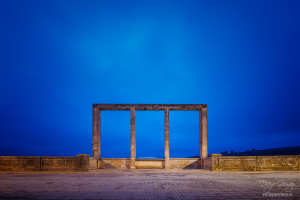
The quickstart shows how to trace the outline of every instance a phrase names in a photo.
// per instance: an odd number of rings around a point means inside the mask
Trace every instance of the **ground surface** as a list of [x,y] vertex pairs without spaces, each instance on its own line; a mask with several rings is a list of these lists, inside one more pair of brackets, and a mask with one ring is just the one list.
[[18,173],[12,174],[0,173],[0,199],[300,199],[300,173],[290,173],[285,172],[281,173],[251,173],[215,172],[196,170],[100,170],[87,173],[66,173],[62,174],[56,173]]

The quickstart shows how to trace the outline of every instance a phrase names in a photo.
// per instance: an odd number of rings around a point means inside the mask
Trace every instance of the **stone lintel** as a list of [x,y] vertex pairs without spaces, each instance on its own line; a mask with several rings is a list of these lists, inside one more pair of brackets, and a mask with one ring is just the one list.
[[141,111],[145,110],[152,111],[158,110],[157,111],[161,110],[162,111],[168,108],[169,110],[173,110],[192,111],[198,111],[203,108],[207,108],[207,104],[93,104],[94,109],[95,107],[99,109],[100,110],[131,110],[132,107],[134,107],[136,111]]

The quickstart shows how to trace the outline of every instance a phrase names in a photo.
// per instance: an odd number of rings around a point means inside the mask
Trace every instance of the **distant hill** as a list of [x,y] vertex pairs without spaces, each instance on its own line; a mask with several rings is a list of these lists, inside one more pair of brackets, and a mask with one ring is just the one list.
[[266,156],[285,155],[300,155],[300,146],[292,146],[294,147],[289,147],[273,148],[269,149],[257,150],[254,149],[242,152],[233,152],[235,151],[227,152],[229,151],[222,152],[220,153],[224,156]]

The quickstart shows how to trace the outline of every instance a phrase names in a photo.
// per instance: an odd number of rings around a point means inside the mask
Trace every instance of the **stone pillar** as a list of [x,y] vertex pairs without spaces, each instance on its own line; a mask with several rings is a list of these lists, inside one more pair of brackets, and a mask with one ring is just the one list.
[[169,108],[166,108],[164,112],[165,114],[165,169],[169,169],[170,167],[170,163],[169,159],[170,155],[169,150]]
[[97,159],[101,157],[101,150],[100,146],[101,144],[100,140],[101,136],[100,134],[101,130],[100,125],[101,127],[101,120],[100,111],[97,107],[93,107],[93,158],[97,158]]
[[130,120],[131,126],[131,156],[130,167],[131,169],[135,169],[137,167],[135,167],[136,151],[136,136],[135,119],[135,109],[133,106],[130,111],[131,113],[131,118],[130,116],[131,122]]
[[206,158],[208,156],[207,143],[207,108],[205,107],[206,108],[202,108],[199,113],[200,113],[200,158]]

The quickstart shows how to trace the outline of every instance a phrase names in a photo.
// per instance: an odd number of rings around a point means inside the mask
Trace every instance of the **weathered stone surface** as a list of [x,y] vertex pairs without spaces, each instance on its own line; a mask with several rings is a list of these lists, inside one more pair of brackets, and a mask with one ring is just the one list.
[[169,144],[169,110],[167,107],[164,112],[165,122],[165,168],[168,169],[170,168],[170,163],[169,159],[170,155]]
[[175,169],[200,169],[200,160],[197,158],[170,158],[170,162],[171,164],[170,168]]
[[76,171],[80,171],[85,172],[89,170],[89,155],[87,154],[78,154],[77,157]]
[[257,171],[284,171],[295,170],[299,170],[299,164],[300,160],[299,156],[257,156]]
[[82,156],[81,154],[76,157],[49,157],[27,156],[0,156],[0,171],[55,171],[88,171],[89,165],[89,155],[83,154]]
[[96,158],[100,158],[101,156],[101,122],[101,111],[95,107],[93,107],[93,143],[93,157]]
[[221,160],[222,154],[212,154],[210,155],[211,159],[212,171],[221,171]]
[[97,169],[98,167],[98,158],[96,158],[90,157],[89,160],[89,169]]
[[[300,156],[223,156],[220,154],[211,154],[210,157],[201,159],[195,158],[170,158],[170,169],[208,169],[214,171],[295,171],[299,170]],[[31,172],[38,171],[87,171],[90,169],[102,168],[103,169],[130,169],[131,165],[131,158],[103,158],[97,159],[91,158],[91,160],[87,154],[80,154],[76,157],[51,157],[17,156],[0,156],[0,171],[27,171]],[[165,168],[165,159],[159,159],[147,160],[141,159],[135,159],[135,166],[140,169],[150,168],[157,169]]]
[[[103,169],[130,169],[131,163],[131,159],[129,158],[102,158],[98,160],[98,168]],[[174,169],[200,169],[200,163],[201,161],[197,158],[170,158],[169,163],[169,168]],[[165,168],[165,160],[163,159],[136,159],[135,162],[135,167],[138,169],[160,169]],[[206,169],[208,169],[210,165],[212,164],[208,165],[210,158],[207,158],[206,165]]]
[[256,157],[254,156],[240,156],[239,158],[235,158],[233,155],[232,157],[230,157],[223,159],[223,157],[222,156],[221,162],[222,170],[225,171],[229,171],[227,170],[234,171],[255,171],[256,169]]
[[202,169],[206,169],[211,170],[212,168],[212,159],[209,157],[205,157],[207,158],[203,158],[202,157],[201,162],[200,168]]
[[56,158],[50,157],[43,157],[42,160],[42,164],[41,171],[76,171],[77,165],[77,158],[73,158],[61,157],[63,158],[55,157]]
[[165,164],[163,159],[136,159],[135,164],[136,168],[139,169],[162,169],[164,168],[164,164]]
[[129,158],[102,158],[98,160],[98,168],[101,169],[130,169],[131,165],[131,159]]
[[131,132],[131,164],[130,168],[133,169],[135,169],[135,165],[136,151],[136,134],[135,117],[135,108],[133,107],[131,107],[130,113],[131,113],[130,117],[131,129],[130,128]]
[[215,171],[295,171],[299,169],[300,156],[223,156],[220,154],[210,154],[212,165],[212,170]]
[[207,138],[207,108],[205,107],[200,110],[200,158],[206,158],[208,155]]
[[169,110],[175,110],[196,111],[201,109],[202,108],[206,108],[207,106],[207,104],[93,104],[94,109],[95,108],[97,108],[100,110],[130,110],[133,106],[137,111],[148,110],[164,110],[167,108],[169,108]]

